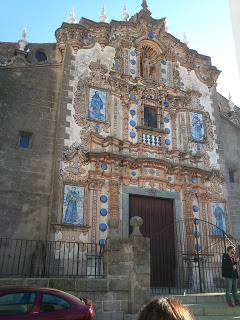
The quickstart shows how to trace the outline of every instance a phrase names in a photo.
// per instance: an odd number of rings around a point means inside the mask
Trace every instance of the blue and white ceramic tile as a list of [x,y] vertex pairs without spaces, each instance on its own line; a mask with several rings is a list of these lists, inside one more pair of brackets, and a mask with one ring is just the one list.
[[63,224],[78,225],[82,225],[83,223],[84,198],[84,187],[69,185],[65,185],[64,188],[63,200],[62,211],[62,216],[61,223]]
[[224,205],[221,203],[211,203],[211,207],[212,223],[214,224],[212,232],[213,236],[222,236],[223,234],[222,229],[225,233],[226,231],[226,225],[225,220]]
[[168,61],[164,60],[161,60],[160,65],[160,82],[168,86],[173,87],[173,70],[172,63]]
[[137,75],[137,57],[135,48],[131,47],[133,48],[127,49],[125,47],[124,52],[124,73],[133,77],[134,79]]
[[129,141],[133,143],[137,143],[138,139],[137,138],[137,132],[136,128],[137,124],[137,105],[133,103],[130,106],[129,112],[128,129],[128,137]]
[[205,133],[203,119],[203,115],[198,113],[192,112],[190,114],[190,123],[191,135],[191,139],[195,141],[203,141],[204,139]]
[[88,111],[88,117],[90,120],[105,121],[106,121],[106,92],[92,88],[90,88],[89,98]]

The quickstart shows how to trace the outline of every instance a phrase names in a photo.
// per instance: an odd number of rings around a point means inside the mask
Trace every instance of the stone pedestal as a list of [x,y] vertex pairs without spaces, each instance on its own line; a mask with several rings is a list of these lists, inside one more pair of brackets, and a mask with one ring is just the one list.
[[140,232],[139,227],[142,225],[143,221],[140,217],[133,217],[130,222],[133,230],[129,240],[121,240],[111,236],[107,239],[105,248],[104,257],[105,274],[108,282],[108,290],[114,292],[123,293],[127,294],[127,301],[122,311],[129,314],[136,314],[144,303],[149,299],[150,289],[150,244],[149,239],[144,238]]

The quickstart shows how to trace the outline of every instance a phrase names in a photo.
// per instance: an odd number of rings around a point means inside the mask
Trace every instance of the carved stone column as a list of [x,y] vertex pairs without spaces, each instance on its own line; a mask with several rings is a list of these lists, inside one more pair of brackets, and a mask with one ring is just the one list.
[[109,188],[110,199],[109,202],[109,210],[111,217],[115,217],[119,218],[119,191],[120,187],[119,178],[120,177],[116,176],[115,179],[110,181]]
[[104,180],[92,179],[89,184],[89,190],[92,192],[89,192],[90,199],[91,205],[90,204],[91,210],[91,215],[92,219],[91,224],[92,224],[91,233],[91,239],[92,243],[96,243],[96,236],[97,218],[97,204],[99,196],[99,192],[102,188],[104,184]]
[[172,146],[173,150],[176,150],[177,148],[177,124],[176,120],[177,118],[177,114],[175,110],[172,114],[171,112],[171,121],[172,137]]

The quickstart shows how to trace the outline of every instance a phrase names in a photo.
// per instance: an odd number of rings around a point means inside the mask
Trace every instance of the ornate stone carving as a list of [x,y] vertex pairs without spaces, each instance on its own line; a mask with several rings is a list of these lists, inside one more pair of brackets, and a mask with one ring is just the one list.
[[69,182],[73,182],[86,181],[88,174],[88,172],[87,167],[89,163],[84,150],[82,146],[81,147],[78,143],[74,143],[71,147],[67,148],[63,151],[63,160],[62,167],[60,171],[60,175],[62,179]]
[[92,86],[96,86],[101,88],[105,88],[105,89],[109,88],[108,77],[109,77],[108,70],[107,66],[106,66],[102,64],[101,63],[99,59],[97,62],[91,62],[90,66],[89,67],[91,71],[91,75],[88,77],[87,82]]
[[0,66],[6,66],[12,63],[13,62],[12,59],[6,58],[8,57],[0,56]]
[[102,179],[95,179],[91,178],[89,182],[89,189],[94,190],[101,190],[105,184],[105,181]]
[[216,67],[213,67],[209,65],[203,64],[197,64],[195,67],[195,72],[198,78],[210,88],[215,84],[220,72]]
[[111,216],[119,216],[119,188],[120,186],[119,181],[119,177],[116,177],[116,180],[111,180],[110,183],[109,188],[110,196],[109,207]]

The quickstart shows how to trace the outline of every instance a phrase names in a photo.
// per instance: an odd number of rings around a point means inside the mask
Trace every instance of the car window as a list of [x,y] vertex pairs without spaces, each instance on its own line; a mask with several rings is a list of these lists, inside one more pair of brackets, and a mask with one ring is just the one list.
[[51,294],[44,294],[42,295],[41,304],[41,312],[50,312],[62,310],[67,309],[70,307],[70,304],[65,300],[55,295]]
[[20,292],[16,293],[12,293],[4,294],[0,295],[0,316],[4,316],[19,315],[27,313],[31,311],[34,305],[34,303],[36,295],[35,293],[25,292]]

